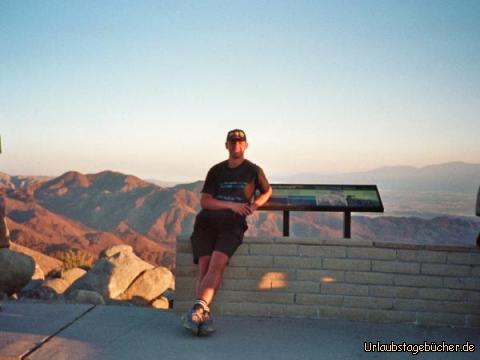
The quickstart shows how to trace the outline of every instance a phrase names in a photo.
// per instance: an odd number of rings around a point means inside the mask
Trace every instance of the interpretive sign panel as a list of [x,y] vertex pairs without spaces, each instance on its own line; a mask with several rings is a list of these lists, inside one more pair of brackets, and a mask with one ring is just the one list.
[[384,208],[376,185],[316,185],[294,184],[272,184],[273,191],[272,196],[268,202],[260,209],[265,210],[279,210],[302,211],[331,211],[354,212],[383,212]]

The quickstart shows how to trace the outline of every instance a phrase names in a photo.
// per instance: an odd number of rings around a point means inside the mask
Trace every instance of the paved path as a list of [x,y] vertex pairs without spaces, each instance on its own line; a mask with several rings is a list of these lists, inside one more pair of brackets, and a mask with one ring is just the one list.
[[382,324],[334,320],[318,320],[236,317],[222,317],[216,319],[217,333],[207,338],[193,337],[180,326],[179,317],[173,312],[137,307],[7,302],[2,305],[3,310],[0,314],[0,359],[29,359],[33,360],[78,359],[189,359],[226,359],[230,360],[243,359],[326,359],[414,359],[410,353],[394,353],[364,352],[364,342],[401,343],[445,342],[463,344],[468,340],[477,350],[472,353],[423,353],[418,355],[418,359],[480,359],[480,329],[447,328],[443,327],[427,328],[412,325]]

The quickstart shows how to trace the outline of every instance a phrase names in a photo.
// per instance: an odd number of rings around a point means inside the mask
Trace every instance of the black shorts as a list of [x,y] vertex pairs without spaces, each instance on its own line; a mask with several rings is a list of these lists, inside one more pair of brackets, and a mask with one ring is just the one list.
[[230,210],[201,210],[195,219],[194,230],[191,236],[191,240],[194,264],[198,264],[198,259],[203,256],[210,256],[214,251],[218,251],[224,253],[230,258],[242,242],[244,234],[247,228],[245,217],[239,215]]

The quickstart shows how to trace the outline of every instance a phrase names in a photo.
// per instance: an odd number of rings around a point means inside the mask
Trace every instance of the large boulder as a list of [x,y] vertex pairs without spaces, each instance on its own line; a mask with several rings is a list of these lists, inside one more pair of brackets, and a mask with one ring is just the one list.
[[35,262],[31,257],[5,248],[0,249],[0,291],[8,295],[11,295],[18,292],[29,283],[35,270]]
[[19,293],[20,297],[27,298],[39,299],[48,301],[56,299],[58,296],[56,292],[50,288],[42,286],[43,282],[42,280],[31,280]]
[[56,270],[61,269],[63,265],[62,261],[26,247],[12,242],[9,250],[13,250],[17,252],[22,253],[29,256],[33,258],[37,266],[43,271],[44,275],[47,275]]
[[45,275],[43,271],[40,266],[39,267],[37,263],[35,263],[35,268],[34,273],[32,276],[32,280],[43,280],[45,279]]
[[0,248],[10,248],[9,232],[4,214],[4,208],[3,210],[0,204]]
[[110,248],[102,253],[102,257],[86,275],[76,281],[67,291],[67,293],[79,289],[96,291],[102,295],[104,299],[115,299],[124,292],[139,275],[146,270],[153,269],[152,265],[144,261],[135,255],[131,246],[123,245]]
[[3,191],[0,190],[0,248],[8,248],[10,247],[9,234],[9,230],[6,221],[5,214],[6,216],[5,209],[5,201],[3,195]]
[[120,252],[127,253],[133,253],[133,248],[129,245],[121,244],[123,245],[115,245],[111,247],[105,249],[99,254],[99,258],[107,258],[111,257]]
[[166,297],[162,296],[158,297],[160,298],[154,300],[151,305],[153,308],[160,309],[169,309],[170,307],[169,301]]
[[101,294],[95,291],[85,290],[78,289],[73,291],[68,295],[67,300],[70,301],[77,303],[91,304],[100,305],[104,305],[105,301]]
[[88,272],[80,268],[74,268],[72,269],[66,270],[61,273],[61,277],[52,279],[48,279],[43,282],[43,287],[47,287],[55,291],[55,293],[60,294],[64,293],[74,282],[83,276]]
[[120,298],[124,300],[133,300],[133,302],[148,303],[162,295],[169,287],[172,282],[173,276],[171,272],[166,267],[159,267],[145,271],[140,275],[134,281]]

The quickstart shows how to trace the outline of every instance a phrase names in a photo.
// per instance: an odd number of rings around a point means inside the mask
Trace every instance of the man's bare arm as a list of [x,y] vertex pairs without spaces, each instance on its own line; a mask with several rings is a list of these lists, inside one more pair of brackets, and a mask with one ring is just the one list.
[[233,211],[241,215],[246,216],[251,214],[268,201],[272,194],[272,187],[270,186],[267,192],[261,194],[255,200],[253,204],[249,205],[244,203],[234,202],[223,200],[216,199],[210,194],[206,193],[202,193],[201,197],[200,204],[203,209],[214,210],[219,210],[228,209]]
[[267,192],[264,193],[259,196],[255,199],[254,203],[250,206],[252,213],[262,206],[268,201],[272,194],[272,187],[270,186]]
[[210,194],[206,193],[202,193],[201,196],[200,204],[203,209],[214,210],[219,210],[228,209],[233,211],[241,215],[245,216],[249,215],[252,211],[248,204],[228,201],[216,199]]

